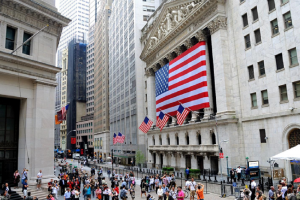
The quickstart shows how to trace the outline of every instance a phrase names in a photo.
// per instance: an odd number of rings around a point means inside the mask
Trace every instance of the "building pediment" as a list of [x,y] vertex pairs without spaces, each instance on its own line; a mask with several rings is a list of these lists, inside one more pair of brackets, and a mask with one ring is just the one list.
[[151,25],[149,21],[142,30],[142,36],[141,40],[146,43],[145,44],[140,58],[148,63],[149,59],[151,59],[156,52],[167,44],[179,34],[183,31],[190,27],[188,25],[194,24],[195,26],[199,26],[203,24],[206,20],[209,21],[209,17],[213,18],[212,17],[211,13],[217,14],[221,9],[217,6],[220,2],[223,6],[226,0],[173,0],[169,0],[162,5],[152,18],[157,17],[154,19],[149,19],[153,21]]

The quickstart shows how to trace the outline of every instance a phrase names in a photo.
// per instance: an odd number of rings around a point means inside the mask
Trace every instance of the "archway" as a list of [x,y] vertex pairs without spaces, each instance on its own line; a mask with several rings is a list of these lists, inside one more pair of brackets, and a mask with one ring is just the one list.
[[[292,148],[300,144],[300,129],[294,129],[290,131],[288,135],[288,142],[289,148]],[[299,176],[300,172],[300,162],[298,161],[291,161],[291,166],[292,178],[293,180]]]

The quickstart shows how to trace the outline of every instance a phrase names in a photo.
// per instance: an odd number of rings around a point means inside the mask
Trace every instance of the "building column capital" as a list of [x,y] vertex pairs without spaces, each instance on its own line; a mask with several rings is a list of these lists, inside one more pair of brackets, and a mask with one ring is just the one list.
[[226,29],[227,27],[227,17],[223,16],[218,16],[218,17],[211,21],[207,26],[207,27],[210,31],[211,34],[213,34],[219,30],[222,29]]

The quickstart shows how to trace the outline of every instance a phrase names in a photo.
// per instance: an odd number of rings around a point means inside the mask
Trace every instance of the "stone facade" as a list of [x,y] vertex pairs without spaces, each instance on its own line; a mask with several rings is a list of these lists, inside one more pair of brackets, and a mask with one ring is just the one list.
[[[54,138],[54,122],[56,74],[61,70],[55,66],[55,55],[62,28],[68,24],[70,20],[62,16],[48,7],[29,0],[16,1],[6,0],[1,0],[0,18],[0,96],[2,97],[20,100],[19,124],[18,139],[17,168],[21,173],[23,168],[29,169],[29,183],[35,182],[38,171],[43,169],[43,179],[53,177],[53,160],[54,154],[53,150]],[[49,27],[45,29],[32,39],[29,47],[30,51],[29,55],[24,53],[23,48],[18,49],[13,55],[11,49],[7,48],[7,29],[9,27],[15,30],[13,49],[15,49],[23,43],[24,39],[24,33],[34,34],[47,25],[48,23]],[[54,5],[54,1],[48,0],[47,4]],[[10,169],[6,173],[11,173]]]
[[[161,132],[156,127],[148,132],[148,167],[155,167],[170,166],[183,169],[187,166],[194,168],[219,170],[222,161],[222,172],[226,171],[226,159],[218,159],[218,144],[222,147],[225,157],[228,156],[228,167],[246,166],[246,157],[254,161],[258,161],[262,171],[267,171],[271,167],[267,161],[270,157],[291,147],[291,142],[289,138],[291,131],[299,130],[299,121],[300,117],[299,86],[300,74],[298,61],[300,45],[298,41],[298,23],[300,19],[297,15],[299,2],[292,1],[282,4],[280,0],[275,0],[275,9],[269,7],[267,1],[258,1],[192,0],[177,1],[167,0],[160,7],[151,17],[142,31],[141,41],[143,46],[143,50],[140,57],[145,61],[145,79],[147,86],[144,91],[148,98],[145,109],[151,119],[156,119],[155,98],[155,73],[159,68],[179,55],[198,41],[206,41],[206,57],[208,90],[211,107],[201,110],[199,115],[193,113],[182,126],[176,126],[176,120],[172,119]],[[290,164],[283,161],[278,161],[279,168],[283,168],[287,177],[291,180],[292,174]],[[276,18],[278,22],[277,27],[272,27],[272,23]],[[272,31],[279,28],[279,32],[274,35]],[[250,37],[250,47],[247,39],[248,33]],[[280,61],[282,54],[283,69]],[[300,141],[298,134],[296,141]],[[227,143],[221,142],[228,139]],[[247,20],[245,25],[245,13]]]

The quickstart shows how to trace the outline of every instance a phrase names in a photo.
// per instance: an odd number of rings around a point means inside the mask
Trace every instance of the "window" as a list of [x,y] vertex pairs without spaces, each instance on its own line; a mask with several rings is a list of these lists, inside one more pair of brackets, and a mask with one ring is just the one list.
[[[31,41],[28,41],[28,42],[24,44],[22,48],[23,48],[22,51],[23,54],[31,55],[30,54]],[[28,33],[24,32],[23,41],[24,42],[29,39],[32,35]]]
[[160,145],[162,145],[162,139],[160,135],[159,140]]
[[265,72],[264,61],[260,61],[259,63],[258,61],[259,73],[260,76],[265,75]]
[[288,12],[287,13],[283,15],[285,24],[285,27],[286,29],[292,27],[293,26],[292,23],[291,14],[292,13]]
[[258,29],[254,31],[255,38],[256,44],[261,42],[261,36],[260,29]]
[[266,136],[265,129],[259,129],[260,135],[261,144],[262,143],[266,143]]
[[189,145],[189,137],[190,136],[186,135],[186,144]]
[[288,0],[281,0],[282,2],[282,4],[284,4],[290,1]]
[[298,64],[297,53],[296,48],[294,48],[290,50],[289,51],[290,65],[294,65]]
[[280,101],[287,101],[288,100],[287,91],[286,85],[281,85],[283,86],[279,86],[280,94]]
[[240,0],[240,3],[244,2],[246,0]]
[[293,83],[294,87],[294,94],[295,98],[300,98],[300,81],[296,82]]
[[281,53],[275,56],[276,62],[277,70],[283,69],[284,67],[282,55]]
[[176,139],[176,144],[179,145],[179,136],[177,134]]
[[278,23],[277,19],[273,19],[275,20],[271,21],[272,33],[274,35],[278,33],[279,33]]
[[149,15],[143,15],[143,21],[148,21],[149,17]]
[[251,10],[252,12],[253,21],[259,20],[258,19],[258,14],[257,7],[255,7]]
[[7,27],[6,38],[5,48],[7,49],[14,50],[15,44],[15,37],[16,29],[15,29],[11,27]]
[[212,141],[212,144],[216,144],[216,138],[215,133],[212,133],[212,139],[211,137]]
[[198,143],[200,146],[202,142],[201,139],[201,134],[198,134]]
[[257,100],[256,93],[252,93],[251,96],[251,103],[252,107],[257,107]]
[[269,11],[271,11],[275,9],[275,4],[274,0],[268,0]]
[[269,104],[268,99],[268,95],[267,90],[263,90],[261,93],[262,97],[262,104],[264,105],[268,105]]
[[171,137],[167,136],[167,144],[170,145],[170,138]]
[[244,37],[245,41],[245,48],[247,49],[251,47],[250,35],[249,34]]
[[253,65],[248,67],[249,80],[254,79],[254,72]]
[[155,139],[153,137],[153,145],[155,145]]
[[244,27],[248,26],[248,22],[247,13],[243,15],[242,14],[243,26]]

